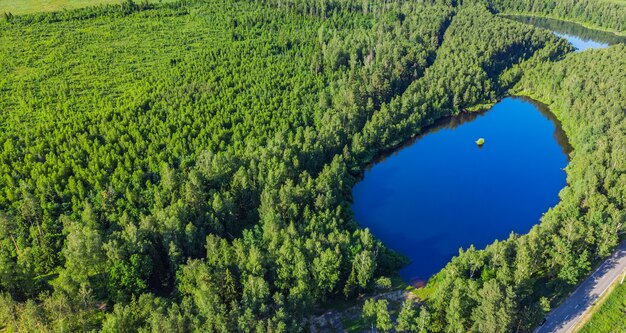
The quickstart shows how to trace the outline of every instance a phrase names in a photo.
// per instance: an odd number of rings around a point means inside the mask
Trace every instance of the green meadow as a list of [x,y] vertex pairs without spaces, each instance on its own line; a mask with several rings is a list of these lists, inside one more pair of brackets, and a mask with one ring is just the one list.
[[623,283],[614,289],[606,300],[601,306],[593,315],[589,321],[582,328],[579,333],[626,332],[626,283]]
[[[106,4],[118,4],[122,2],[122,0],[0,0],[0,13],[11,13],[15,15],[42,12],[49,12],[75,9]],[[152,2],[163,2],[161,1],[149,1]]]

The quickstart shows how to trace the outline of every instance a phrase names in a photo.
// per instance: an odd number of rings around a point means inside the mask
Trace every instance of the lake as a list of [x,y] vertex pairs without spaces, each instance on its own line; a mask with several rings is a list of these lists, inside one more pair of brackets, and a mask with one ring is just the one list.
[[553,19],[535,17],[511,15],[503,15],[503,17],[553,31],[558,36],[567,39],[576,49],[579,52],[589,49],[604,48],[617,43],[626,43],[626,37],[619,36],[612,33],[598,30],[590,29],[578,24],[570,22]]
[[[412,262],[399,273],[408,282],[424,281],[445,266],[461,247],[466,248],[473,244],[480,249],[498,239],[506,239],[511,232],[525,233],[540,220],[542,214],[559,202],[558,193],[565,186],[566,175],[563,169],[568,163],[567,156],[571,150],[560,124],[544,105],[522,97],[508,97],[485,112],[464,114],[441,121],[407,144],[390,155],[382,158],[364,171],[363,179],[353,188],[353,210],[357,221],[362,227],[367,228],[387,246],[408,257]],[[485,144],[481,148],[474,142],[479,138],[485,138]]]

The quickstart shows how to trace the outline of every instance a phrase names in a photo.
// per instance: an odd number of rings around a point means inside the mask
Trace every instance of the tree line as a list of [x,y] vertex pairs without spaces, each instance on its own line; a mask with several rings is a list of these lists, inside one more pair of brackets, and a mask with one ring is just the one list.
[[[241,330],[297,330],[303,328],[303,319],[314,303],[333,297],[350,297],[367,288],[375,275],[388,274],[403,262],[352,221],[348,200],[353,180],[343,150],[351,134],[358,130],[376,108],[402,90],[430,64],[452,11],[443,7],[408,5],[382,16],[344,11],[323,19],[243,1],[225,5],[220,0],[185,4],[177,15],[159,15],[160,11],[170,12],[170,4],[121,15],[105,12],[84,20],[72,16],[51,22],[26,16],[3,25],[2,108],[8,110],[2,121],[1,184],[2,261],[3,323],[25,330],[113,330],[163,325],[164,329]],[[76,15],[99,9],[84,9]]]
[[623,56],[625,45],[617,45],[610,48],[568,55],[565,59],[555,62],[542,60],[539,52],[529,61],[507,70],[501,77],[523,73],[518,83],[509,92],[513,94],[528,95],[548,103],[562,124],[574,149],[568,169],[567,187],[560,193],[561,202],[545,214],[541,222],[525,235],[511,234],[508,239],[490,244],[485,250],[463,249],[445,268],[428,282],[433,295],[419,307],[411,301],[406,301],[395,317],[391,315],[388,302],[384,300],[368,301],[363,307],[363,317],[384,332],[394,329],[399,332],[496,332],[531,331],[550,309],[570,293],[577,284],[588,275],[594,265],[609,255],[626,233],[624,221],[626,153],[625,78],[622,72],[626,65]]
[[[63,13],[23,16],[1,23],[0,107],[5,111],[0,122],[0,275],[0,324],[24,331],[94,330],[227,331],[304,331],[309,314],[318,304],[338,298],[352,299],[372,287],[376,278],[394,273],[405,261],[357,226],[350,210],[351,188],[366,164],[381,151],[395,147],[441,117],[453,115],[478,104],[492,103],[512,88],[528,85],[535,66],[546,70],[572,48],[550,33],[494,16],[484,5],[389,2],[363,8],[363,2],[322,2],[305,10],[292,1],[237,1],[226,4],[215,0],[152,5],[119,15],[119,7],[98,7]],[[437,291],[428,304],[416,308],[407,302],[402,313],[403,330],[462,331],[474,327],[486,332],[501,310],[508,316],[507,327],[529,328],[556,295],[585,274],[590,263],[606,254],[615,243],[599,214],[593,229],[603,250],[580,252],[580,223],[569,225],[567,243],[559,243],[551,271],[536,263],[546,241],[559,238],[563,231],[550,225],[567,222],[574,204],[560,215],[551,211],[544,219],[545,234],[533,229],[529,235],[494,244],[483,251],[465,250],[432,281]],[[619,220],[624,206],[598,206],[596,211]],[[384,304],[368,304],[367,318],[383,316]],[[604,184],[605,171],[585,180],[591,185]],[[615,173],[602,191],[615,191]],[[551,287],[538,293],[531,288],[543,283]],[[591,195],[590,189],[580,185],[580,193]],[[381,317],[381,330],[391,322]]]

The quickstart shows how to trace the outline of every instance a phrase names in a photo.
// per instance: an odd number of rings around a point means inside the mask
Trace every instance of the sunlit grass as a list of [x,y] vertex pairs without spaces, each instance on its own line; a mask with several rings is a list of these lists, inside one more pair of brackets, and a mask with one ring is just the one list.
[[[22,14],[27,14],[41,12],[47,12],[67,10],[105,4],[117,4],[122,3],[122,0],[0,0],[0,13],[11,13],[15,15]],[[158,0],[152,0],[148,2],[162,2]]]
[[617,286],[597,311],[593,315],[589,321],[583,326],[579,333],[593,333],[626,332],[626,283]]
[[615,3],[626,6],[626,0],[602,0],[602,1],[611,3]]

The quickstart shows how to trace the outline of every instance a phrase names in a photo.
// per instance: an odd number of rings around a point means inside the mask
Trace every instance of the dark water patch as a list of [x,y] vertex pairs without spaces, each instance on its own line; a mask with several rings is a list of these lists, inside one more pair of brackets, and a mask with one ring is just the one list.
[[560,20],[536,17],[511,15],[504,15],[504,17],[517,21],[553,31],[558,36],[566,39],[579,51],[583,51],[589,49],[600,48],[604,48],[617,43],[626,43],[626,37],[619,36],[612,33],[598,30],[590,29],[578,24]]
[[[525,98],[514,97],[505,99],[486,112],[465,114],[439,122],[395,152],[380,159],[365,171],[363,180],[353,188],[355,218],[362,227],[367,227],[388,246],[411,259],[411,263],[400,272],[408,282],[427,279],[442,268],[461,247],[467,248],[472,244],[480,248],[498,239],[507,238],[510,232],[525,233],[538,222],[543,213],[558,202],[558,193],[565,185],[565,173],[563,169],[567,164],[567,155],[571,150],[559,123],[544,105]],[[482,149],[475,142],[480,136],[486,139]]]

